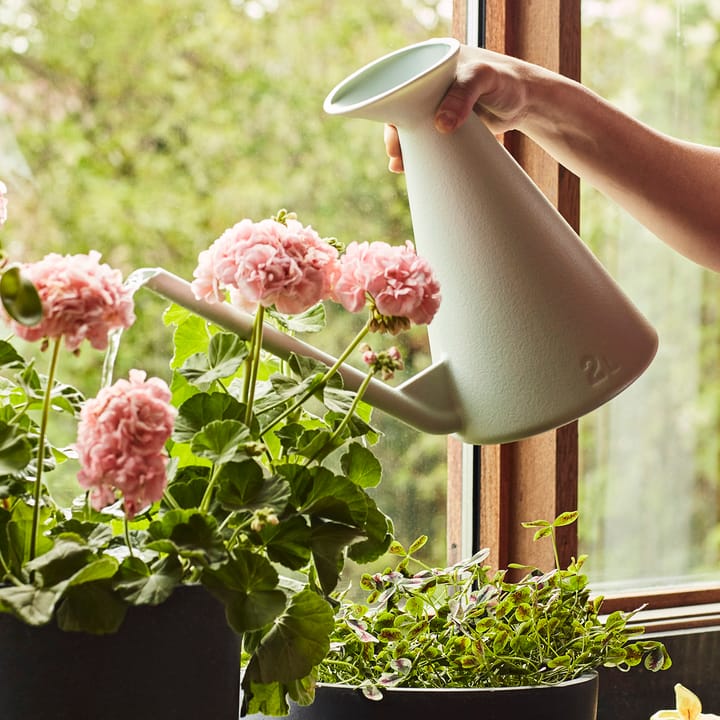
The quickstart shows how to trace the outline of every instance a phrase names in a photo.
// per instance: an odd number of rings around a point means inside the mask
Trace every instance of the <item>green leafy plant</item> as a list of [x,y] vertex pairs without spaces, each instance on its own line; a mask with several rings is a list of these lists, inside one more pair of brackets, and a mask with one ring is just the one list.
[[[585,555],[573,560],[567,568],[557,567],[549,572],[513,565],[511,569],[526,571],[522,579],[510,582],[505,571],[492,572],[485,563],[489,553],[486,549],[448,568],[428,568],[414,556],[428,541],[424,535],[407,548],[394,541],[389,551],[401,557],[396,567],[374,575],[363,574],[361,586],[369,592],[366,603],[352,603],[341,595],[329,654],[320,667],[319,677],[324,682],[356,685],[371,699],[381,699],[384,688],[504,687],[550,684],[572,679],[603,666],[627,670],[642,663],[652,671],[669,668],[671,660],[661,642],[642,638],[643,628],[631,625],[633,613],[614,612],[602,618],[602,596],[592,597],[584,569]],[[576,521],[577,512],[563,513],[553,521],[524,522],[525,527],[536,528],[535,539],[549,538],[557,560],[556,528]]]
[[[13,281],[0,286],[10,328],[25,341],[40,341],[50,357],[46,374],[17,350],[12,335],[0,343],[0,609],[35,627],[53,621],[63,630],[105,633],[119,631],[129,606],[162,604],[179,585],[202,585],[224,603],[229,624],[242,640],[245,710],[285,714],[288,697],[303,703],[312,699],[314,670],[328,651],[334,611],[329,599],[348,556],[361,563],[380,557],[392,541],[392,523],[366,491],[381,481],[381,466],[370,448],[378,438],[361,395],[374,375],[388,377],[403,364],[395,348],[374,352],[362,343],[371,331],[398,333],[414,322],[429,321],[440,300],[433,274],[411,246],[353,244],[343,251],[282,210],[277,217],[257,223],[245,219],[227,231],[199,259],[196,296],[217,303],[229,302],[254,311],[251,336],[247,341],[174,304],[165,312],[165,322],[174,328],[170,384],[134,369],[127,380],[103,379],[97,397],[89,399],[57,378],[62,346],[78,354],[85,339],[100,350],[133,321],[132,292],[96,253],[61,257],[53,253],[37,263],[12,265],[3,273]],[[291,334],[321,330],[325,317],[322,303],[329,299],[369,312],[367,323],[332,367],[297,355],[281,360],[262,350],[266,323]],[[47,478],[60,466],[78,462],[76,500],[64,507],[53,492]],[[347,391],[338,372],[341,362],[359,347],[368,372],[358,392]],[[52,441],[53,429],[62,418],[77,429],[77,441],[67,446]],[[381,275],[408,277],[419,306],[414,310],[402,282],[386,287]],[[24,292],[29,293],[30,313],[11,312]],[[402,301],[402,315],[393,310]]]

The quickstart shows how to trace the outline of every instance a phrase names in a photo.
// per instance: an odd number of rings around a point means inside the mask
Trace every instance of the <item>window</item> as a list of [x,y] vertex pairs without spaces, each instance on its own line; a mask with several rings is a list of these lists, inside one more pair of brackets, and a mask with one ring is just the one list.
[[[717,393],[719,275],[704,270],[665,247],[626,214],[586,187],[582,199],[582,234],[654,324],[660,336],[659,353],[647,373],[623,395],[580,423],[580,507],[593,507],[596,511],[583,513],[580,547],[592,555],[595,579],[606,587],[659,586],[717,582],[720,565],[720,523],[718,447],[719,427]],[[617,3],[587,0],[583,1],[583,80],[616,104],[655,127],[676,136],[711,144],[720,143],[720,125],[717,119],[717,79],[720,72],[716,59],[719,30],[717,14],[707,3],[660,0]],[[650,72],[627,73],[627,67],[652,68]]]
[[[581,474],[597,468],[597,456],[588,450],[599,446],[603,421],[597,418],[580,421],[596,424],[579,429],[576,423],[522,442],[472,449],[451,445],[451,457],[464,461],[465,472],[479,464],[478,483],[475,493],[476,544],[491,547],[498,566],[511,560],[549,567],[553,563],[520,527],[521,520],[552,517],[557,512],[578,507],[578,491],[586,493],[584,473],[578,477],[578,464],[582,460]],[[644,673],[607,673],[602,678],[598,720],[613,720],[619,717],[647,717],[659,707],[658,698],[672,698],[672,685],[679,681],[698,691],[709,708],[720,705],[720,695],[712,669],[717,663],[719,643],[720,585],[715,571],[714,582],[701,586],[694,584],[651,588],[650,571],[632,592],[627,587],[606,595],[605,610],[633,609],[648,601],[653,609],[638,616],[644,625],[664,640],[676,662],[671,670],[655,675]],[[557,0],[541,3],[523,3],[512,0],[455,1],[459,36],[471,42],[484,38],[487,47],[529,60],[579,78],[581,6],[587,23],[597,22],[591,42],[603,41],[604,23],[619,20],[618,31],[626,33],[628,45],[641,44],[653,25],[645,14],[662,3],[591,2],[587,0]],[[512,132],[503,141],[571,223],[577,226],[580,193],[577,180],[530,142]],[[660,17],[667,19],[671,35],[679,33],[673,59],[664,56],[663,62],[692,59],[691,38],[705,42],[717,33],[717,18],[703,3],[680,2],[668,4],[674,9],[668,17],[667,4]],[[673,65],[675,88],[694,93],[718,84],[705,85],[708,69],[699,59],[701,71],[684,75],[681,64]],[[694,469],[708,467],[703,463],[717,441],[717,428],[710,423],[701,443],[696,438],[691,455]],[[706,318],[709,322],[714,297],[708,292],[696,306],[695,325],[702,327]],[[561,561],[578,553],[577,538],[572,527],[562,536]],[[718,139],[678,126],[665,127],[680,134],[691,134],[698,140],[717,143]],[[633,8],[640,11],[642,31],[623,25]],[[712,357],[713,340],[708,341],[708,355],[690,357],[696,366]],[[584,544],[593,539],[592,526],[580,525]],[[675,117],[690,109],[691,102],[678,100]],[[459,525],[462,514],[456,510],[449,520],[451,531]],[[661,439],[671,446],[682,423]],[[693,282],[692,286],[712,287],[707,277]],[[701,115],[716,123],[716,108]],[[462,487],[460,472],[451,473],[451,481]],[[599,63],[594,78],[602,79],[605,68]],[[630,552],[634,542],[647,543],[643,536],[624,546]],[[637,508],[637,516],[652,515],[642,507]],[[477,18],[475,29],[461,23]],[[667,106],[667,96],[661,92],[659,102]],[[689,419],[681,414],[672,416],[674,421]],[[698,490],[696,474],[689,487]],[[653,83],[664,73],[653,73]],[[703,337],[698,337],[696,347],[702,347]]]
[[[589,473],[599,467],[587,448],[602,443],[597,424],[605,422],[601,413],[580,422],[580,434],[576,423],[525,441],[497,447],[484,447],[473,451],[479,460],[479,490],[476,497],[479,545],[492,547],[499,567],[512,560],[549,566],[551,562],[520,527],[520,521],[551,516],[579,505],[578,490],[587,503],[594,479],[577,474],[580,459],[582,473]],[[608,22],[612,8],[624,18],[632,12],[632,6],[620,3],[587,3],[597,14],[588,12],[584,3],[569,1],[528,5],[509,1],[489,0],[483,3],[456,3],[457,12],[468,19],[476,7],[488,48],[516,55],[579,78],[581,5],[586,9],[585,22]],[[578,226],[580,193],[577,180],[527,139],[511,132],[503,140],[543,190],[573,225]],[[703,609],[689,612],[709,612],[707,604],[720,596],[711,586],[676,587],[672,590],[649,589],[659,568],[647,566],[638,591],[613,592],[608,607],[636,607],[644,598],[652,597],[653,608],[685,606],[689,603],[703,603]],[[671,34],[681,28],[694,28],[689,35],[684,35],[670,63],[677,62],[682,47],[687,59],[694,56],[687,43],[689,37],[704,38],[717,31],[714,16],[694,3],[670,3],[669,27]],[[691,72],[685,81],[679,64],[673,77],[676,91],[679,85],[696,98],[702,84],[712,82]],[[696,441],[695,467],[711,455],[716,430],[707,431],[702,442]],[[694,323],[711,313],[711,289],[695,303]],[[571,529],[562,538],[566,559],[578,552],[577,539]],[[675,426],[675,430],[663,435],[658,449],[672,448],[682,427]],[[586,548],[592,538],[593,519],[581,520],[581,536]],[[708,335],[705,354],[691,363],[712,362],[713,335]],[[640,403],[628,390],[627,397],[615,399],[604,412],[612,412],[619,402]],[[679,115],[686,118],[689,103],[679,98],[676,105]],[[601,61],[596,63],[597,78],[606,78],[608,69]],[[639,33],[625,27],[628,46],[636,42]],[[693,280],[693,287],[711,288],[710,278]],[[455,448],[456,457],[474,458],[468,449]],[[688,421],[688,415],[671,411],[674,422]],[[702,504],[707,495],[695,495],[694,508]],[[704,417],[696,409],[707,409],[707,405],[695,406],[693,419]],[[646,543],[645,536],[637,536],[628,543]],[[687,127],[676,126],[678,134],[691,132]],[[594,42],[602,41],[602,33],[596,28]],[[624,478],[622,465],[611,470]],[[450,528],[456,527],[457,514],[451,517]],[[652,514],[638,507],[638,516]],[[667,95],[661,94],[660,103],[667,105]],[[647,2],[640,9],[661,4]],[[640,12],[640,22],[649,22]],[[598,580],[607,579],[600,570]],[[712,405],[711,394],[704,399]],[[632,390],[642,392],[642,384]],[[689,525],[698,515],[690,515]],[[697,476],[690,482],[697,487]],[[640,404],[649,402],[643,395]],[[707,134],[696,139],[709,139]]]

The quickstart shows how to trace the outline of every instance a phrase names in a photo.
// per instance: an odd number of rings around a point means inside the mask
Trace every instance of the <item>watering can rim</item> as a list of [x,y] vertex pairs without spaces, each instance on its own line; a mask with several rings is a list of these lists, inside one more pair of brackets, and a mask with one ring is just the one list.
[[[375,103],[400,91],[436,70],[450,59],[459,53],[461,44],[457,39],[449,37],[433,38],[413,44],[386,54],[365,65],[346,77],[332,89],[325,99],[323,106],[324,112],[330,115],[341,115],[350,113]],[[359,77],[402,55],[408,54],[419,48],[434,45],[447,45],[447,52],[433,64],[414,75],[404,82],[395,85],[386,91],[352,104],[343,104],[339,102],[337,96],[352,86]]]

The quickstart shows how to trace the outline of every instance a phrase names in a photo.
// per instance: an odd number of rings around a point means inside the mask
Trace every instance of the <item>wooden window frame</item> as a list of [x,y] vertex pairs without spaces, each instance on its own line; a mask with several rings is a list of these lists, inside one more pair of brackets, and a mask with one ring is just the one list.
[[[457,559],[463,547],[463,533],[467,534],[462,510],[469,500],[462,477],[471,472],[473,513],[472,548],[489,547],[495,566],[504,567],[511,561],[545,568],[553,566],[552,550],[545,544],[532,542],[532,532],[521,528],[521,521],[552,517],[578,507],[578,425],[574,422],[562,428],[525,440],[504,445],[476,447],[470,450],[452,438],[448,445],[448,544],[451,560]],[[471,18],[475,18],[477,42],[492,50],[522,58],[579,80],[581,43],[580,0],[453,0],[453,34],[463,42],[476,45],[474,37],[467,37]],[[646,603],[650,608],[641,619],[657,631],[681,628],[694,628],[720,624],[720,588],[719,584],[652,589],[606,595],[604,607],[609,611],[620,609],[630,610]],[[574,229],[579,229],[580,207],[580,183],[578,178],[560,165],[538,146],[520,133],[510,132],[499,138]],[[560,561],[566,563],[579,553],[576,526],[561,529],[558,535]]]

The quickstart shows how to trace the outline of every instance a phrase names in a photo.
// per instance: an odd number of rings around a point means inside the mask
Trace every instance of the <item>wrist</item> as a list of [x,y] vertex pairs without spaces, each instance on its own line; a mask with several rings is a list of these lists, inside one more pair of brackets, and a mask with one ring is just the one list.
[[578,126],[584,108],[590,100],[589,91],[581,85],[570,79],[537,66],[531,66],[522,83],[524,96],[523,111],[518,119],[516,129],[542,144],[559,136],[565,136]]

